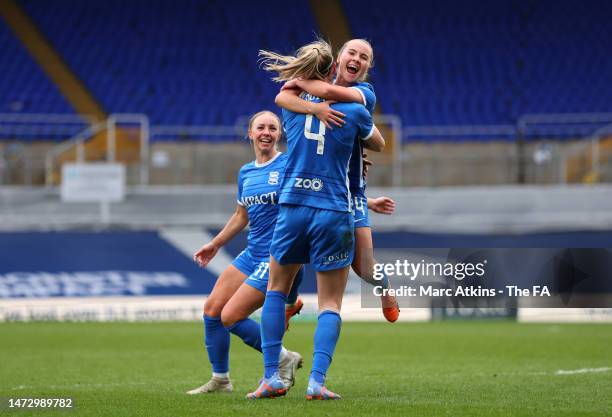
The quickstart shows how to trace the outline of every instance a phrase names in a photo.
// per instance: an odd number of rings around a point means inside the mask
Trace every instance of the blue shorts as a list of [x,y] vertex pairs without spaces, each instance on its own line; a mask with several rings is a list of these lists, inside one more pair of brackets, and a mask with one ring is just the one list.
[[232,263],[235,267],[247,276],[244,282],[249,285],[265,294],[267,289],[269,265],[269,258],[255,258],[248,249],[245,249],[236,257]]
[[[248,249],[245,249],[236,257],[232,263],[235,267],[247,276],[244,283],[252,287],[266,295],[269,276],[269,257],[262,259],[253,257]],[[297,279],[300,274],[303,278],[304,268],[300,268],[296,276],[296,280],[293,282],[300,282]]]
[[271,254],[279,264],[304,264],[311,263],[316,271],[324,271],[344,268],[352,263],[354,252],[354,238],[353,217],[351,213],[293,205],[281,205],[278,216],[270,250]]
[[369,218],[369,212],[367,204],[367,198],[364,190],[360,190],[355,192],[351,191],[352,195],[352,211],[354,218],[354,228],[369,227],[371,226]]

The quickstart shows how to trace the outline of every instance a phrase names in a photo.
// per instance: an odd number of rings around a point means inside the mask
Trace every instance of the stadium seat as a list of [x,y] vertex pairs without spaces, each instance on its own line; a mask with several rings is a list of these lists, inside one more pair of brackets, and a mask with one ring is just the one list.
[[[3,21],[0,18],[0,67],[2,75],[0,77],[0,113],[16,114],[14,115],[37,113],[57,113],[74,114],[74,110],[61,94],[57,88],[40,68]],[[53,139],[60,137],[51,127],[46,127],[35,132],[31,130],[25,131],[19,130],[19,136],[24,139],[36,139],[40,138]],[[0,138],[13,139],[18,127],[4,121],[0,133]]]
[[[279,87],[270,81],[270,75],[257,67],[258,49],[270,49],[287,53],[313,39],[312,28],[317,27],[306,0],[292,2],[291,7],[279,0],[267,1],[266,5],[254,2],[180,0],[171,2],[158,0],[109,1],[92,3],[75,0],[61,0],[52,4],[33,0],[22,0],[21,4],[80,78],[100,101],[108,113],[148,113],[152,124],[232,125],[239,118],[265,108],[274,108],[273,99]],[[296,31],[298,25],[306,29]]]

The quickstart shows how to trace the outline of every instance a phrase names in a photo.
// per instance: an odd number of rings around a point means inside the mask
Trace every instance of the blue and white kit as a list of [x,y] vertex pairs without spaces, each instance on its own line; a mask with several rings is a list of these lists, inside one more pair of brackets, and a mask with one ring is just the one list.
[[[301,114],[283,110],[283,126],[288,140],[288,156],[284,175],[282,179],[279,202],[281,206],[270,250],[271,255],[281,264],[311,263],[317,271],[339,269],[351,264],[353,258],[354,240],[353,220],[351,212],[351,196],[349,191],[348,166],[356,137],[367,141],[375,131],[371,116],[363,105],[355,103],[335,103],[333,108],[344,113],[346,123],[342,128],[327,131],[324,124],[310,114]],[[322,99],[303,93],[302,98],[317,103]]]
[[[245,283],[266,294],[269,272],[270,245],[279,210],[278,199],[280,179],[284,171],[287,155],[279,152],[275,157],[266,163],[260,164],[254,161],[244,165],[240,170],[238,176],[238,188],[237,203],[247,210],[249,222],[248,246],[235,258],[232,264],[247,276]],[[304,273],[302,268],[298,274]]]
[[[370,227],[369,213],[367,205],[367,199],[365,191],[366,187],[366,180],[363,174],[363,142],[356,138],[349,165],[349,180],[350,190],[353,202],[354,228],[366,227]],[[372,115],[376,104],[376,96],[372,85],[365,82],[360,82],[351,87],[360,92],[364,104],[368,112]]]

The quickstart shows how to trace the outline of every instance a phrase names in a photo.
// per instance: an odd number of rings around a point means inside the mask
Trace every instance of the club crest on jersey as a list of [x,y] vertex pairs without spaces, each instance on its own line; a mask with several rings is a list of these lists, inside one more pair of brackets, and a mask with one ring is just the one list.
[[269,173],[268,184],[273,185],[278,185],[279,181],[279,172],[277,171],[272,171]]
[[323,188],[323,183],[321,179],[315,178],[311,179],[309,178],[305,178],[295,177],[294,187],[297,188],[309,189],[318,192]]

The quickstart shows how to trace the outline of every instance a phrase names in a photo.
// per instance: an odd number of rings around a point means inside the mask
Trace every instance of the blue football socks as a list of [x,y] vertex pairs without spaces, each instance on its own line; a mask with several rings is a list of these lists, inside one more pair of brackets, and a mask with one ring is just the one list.
[[390,289],[389,282],[387,275],[385,274],[382,279],[382,280],[379,281],[383,289]]
[[240,321],[226,328],[230,332],[236,335],[242,339],[244,343],[248,345],[261,352],[262,350],[261,335],[261,331],[260,324],[255,321],[251,319],[247,318]]
[[204,315],[205,344],[210,362],[214,373],[227,373],[229,370],[229,359],[230,335],[223,325],[221,321],[220,317],[211,317]]
[[333,311],[325,310],[319,315],[314,337],[314,346],[313,363],[310,378],[321,384],[324,384],[326,373],[330,366],[336,345],[339,338],[342,323],[340,315]]
[[278,371],[280,353],[282,346],[282,340],[285,330],[285,307],[287,296],[281,292],[275,291],[268,291],[264,302],[261,319],[262,350],[264,361],[264,377],[269,378]]

